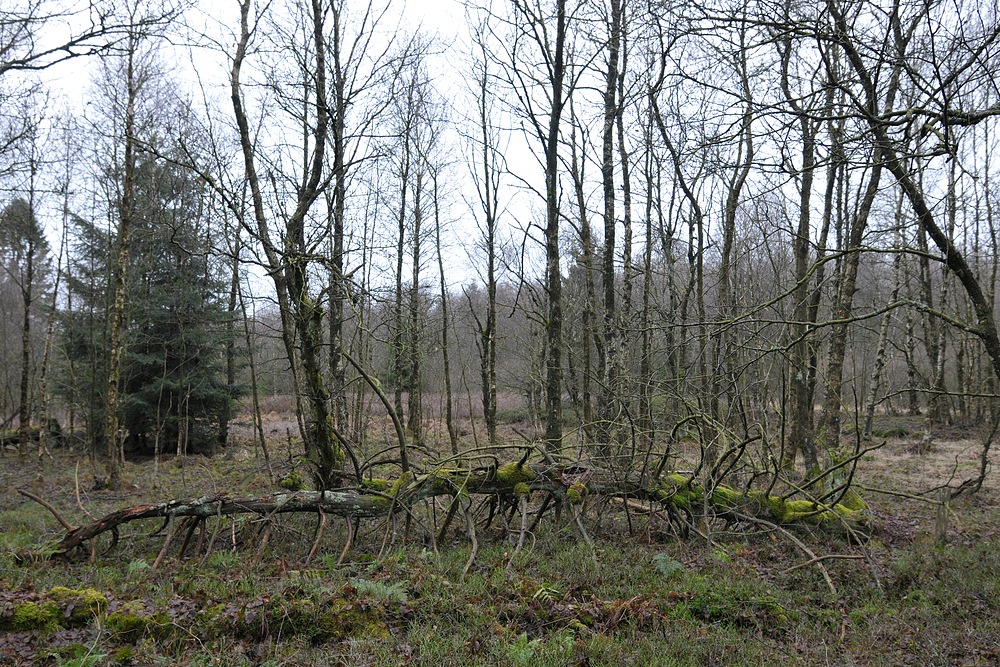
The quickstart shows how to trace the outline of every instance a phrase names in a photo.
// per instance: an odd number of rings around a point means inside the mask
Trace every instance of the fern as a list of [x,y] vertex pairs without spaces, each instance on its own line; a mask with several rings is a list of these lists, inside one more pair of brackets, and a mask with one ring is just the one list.
[[664,578],[670,580],[675,578],[684,572],[684,565],[663,552],[653,557],[653,563],[656,568]]
[[556,602],[561,596],[560,592],[553,586],[547,584],[543,584],[539,588],[533,595],[532,598],[541,602],[550,603]]
[[129,562],[126,568],[126,574],[130,576],[142,571],[150,569],[150,564],[145,559],[139,558]]
[[363,595],[383,602],[392,603],[398,605],[404,605],[409,601],[405,587],[402,583],[398,583],[388,584],[384,582],[355,578],[348,582],[358,591],[359,595]]
[[522,666],[527,666],[533,664],[535,655],[541,643],[539,638],[528,640],[526,633],[521,633],[512,644],[508,646],[506,651],[507,655],[515,665]]

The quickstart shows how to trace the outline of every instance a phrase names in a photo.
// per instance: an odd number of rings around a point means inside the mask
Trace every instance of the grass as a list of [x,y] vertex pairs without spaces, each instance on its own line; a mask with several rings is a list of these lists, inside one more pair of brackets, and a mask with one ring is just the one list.
[[[51,461],[0,458],[0,665],[503,665],[907,665],[996,664],[1000,659],[1000,541],[991,529],[998,519],[994,489],[953,505],[948,543],[939,545],[933,541],[934,511],[918,503],[893,497],[873,498],[878,528],[871,543],[862,547],[819,535],[799,534],[817,554],[862,557],[824,561],[838,592],[834,597],[815,565],[800,567],[809,558],[779,534],[740,535],[717,532],[711,547],[700,537],[681,540],[651,531],[646,518],[633,516],[634,534],[608,516],[594,533],[598,565],[589,547],[567,528],[545,520],[512,563],[513,544],[499,528],[479,533],[480,550],[468,576],[461,576],[470,553],[467,538],[454,531],[436,553],[424,542],[426,513],[417,510],[408,544],[376,522],[363,525],[344,565],[336,565],[347,535],[343,524],[331,516],[319,554],[309,565],[303,562],[312,542],[316,517],[283,516],[258,560],[260,522],[250,518],[220,524],[214,551],[179,559],[173,551],[156,570],[152,566],[163,543],[152,523],[125,526],[115,551],[79,562],[48,561],[44,556],[63,530],[47,511],[13,492],[24,483],[78,524],[88,520],[81,507],[96,515],[141,502],[213,492],[261,493],[272,488],[257,462],[192,459],[163,463],[154,477],[152,463],[128,464],[127,476],[136,486],[124,492],[89,491],[72,453],[61,452]],[[888,472],[874,462],[872,476],[886,482]],[[86,605],[98,593],[108,603]]]

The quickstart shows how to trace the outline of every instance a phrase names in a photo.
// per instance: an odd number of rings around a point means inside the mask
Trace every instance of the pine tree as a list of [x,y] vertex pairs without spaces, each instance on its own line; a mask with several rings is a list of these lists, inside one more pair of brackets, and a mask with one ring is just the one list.
[[[146,155],[139,164],[136,194],[136,220],[126,278],[128,287],[121,387],[121,421],[127,453],[146,455],[158,452],[212,453],[218,444],[218,420],[228,414],[238,389],[226,383],[224,357],[227,341],[224,268],[210,253],[203,187],[189,173],[165,161]],[[103,322],[110,306],[105,295],[112,269],[117,239],[77,217],[71,282],[74,311],[66,314],[65,348],[77,366],[76,391],[84,405],[91,443],[100,441],[103,418],[103,391],[108,373],[104,362],[108,340]]]
[[68,403],[71,425],[75,425],[76,417],[82,418],[86,428],[84,438],[94,455],[103,447],[104,393],[107,381],[106,352],[108,344],[107,320],[110,253],[113,245],[111,235],[90,221],[76,214],[70,214],[69,220],[71,243],[69,250],[70,260],[66,276],[67,298],[60,315],[61,346],[64,357],[64,366],[57,392]]

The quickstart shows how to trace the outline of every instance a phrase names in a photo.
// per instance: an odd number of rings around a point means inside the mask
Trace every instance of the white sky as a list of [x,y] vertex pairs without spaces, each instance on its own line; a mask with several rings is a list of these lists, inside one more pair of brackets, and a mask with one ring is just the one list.
[[[460,0],[392,0],[387,25],[392,25],[395,20],[393,13],[399,16],[399,26],[401,30],[410,31],[421,28],[430,35],[438,37],[443,48],[450,46],[459,35],[465,24],[465,11]],[[86,90],[90,83],[94,69],[94,60],[80,58],[55,66],[43,73],[43,78],[56,96],[64,96],[72,106],[79,108],[84,104]],[[235,0],[199,0],[201,6],[189,12],[187,17],[197,29],[206,25],[204,19],[199,20],[198,14],[211,16],[228,25],[231,21],[232,30],[238,29],[239,9]],[[184,48],[179,48],[176,75],[193,83],[195,79]],[[213,63],[210,55],[196,53],[195,58],[199,70],[221,67],[218,62]],[[58,41],[64,31],[61,25],[53,32],[52,41]],[[199,71],[207,79],[214,78],[210,72]],[[229,73],[225,70],[219,70],[219,77],[225,77]],[[355,4],[359,5],[366,0],[358,0]]]
[[[465,40],[466,12],[461,0],[393,0],[385,21],[380,24],[384,31],[398,25],[398,31],[410,33],[420,28],[426,35],[437,38],[439,54],[430,61],[431,70],[436,73],[435,85],[446,99],[455,99],[460,92],[464,56],[461,42]],[[182,44],[163,49],[170,76],[178,85],[189,89],[196,109],[203,103],[198,85],[204,86],[210,102],[228,103],[228,53],[206,49],[191,49]],[[472,204],[476,198],[460,151],[464,150],[457,146],[451,186],[460,191],[451,210],[452,221],[456,226],[454,241],[446,244],[448,282],[454,286],[476,279],[477,272],[470,265],[469,252],[480,235],[473,223],[473,218],[462,199]],[[42,75],[50,91],[49,111],[57,111],[66,106],[78,112],[83,112],[99,67],[98,59],[79,58],[46,70]],[[235,32],[238,28],[239,10],[236,0],[198,0],[200,7],[186,13],[185,20],[194,29],[203,29],[226,47],[235,42]],[[531,147],[523,139],[508,146],[507,156],[509,168],[523,177],[533,177],[539,168]],[[537,217],[539,205],[533,196],[522,192],[521,202],[513,204],[505,223],[513,228],[523,227],[529,219]],[[368,0],[347,0],[358,12]],[[428,270],[437,266],[428,251]],[[248,64],[248,80],[252,75],[253,59]],[[512,230],[512,235],[520,239],[523,233]],[[59,241],[52,239],[54,249]],[[50,234],[59,232],[49,227]]]

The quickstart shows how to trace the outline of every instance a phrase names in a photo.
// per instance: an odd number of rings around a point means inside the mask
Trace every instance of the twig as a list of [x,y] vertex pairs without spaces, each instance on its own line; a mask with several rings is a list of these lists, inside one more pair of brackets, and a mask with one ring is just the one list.
[[828,587],[835,597],[840,597],[828,571],[822,561],[825,559],[818,556],[803,542],[796,537],[790,532],[779,525],[768,521],[747,515],[734,513],[734,516],[741,520],[765,526],[782,533],[811,559],[807,564],[815,564],[820,571]]
[[171,519],[170,522],[170,527],[166,536],[162,547],[152,566],[152,570],[156,570],[163,560],[168,550],[170,544],[179,526],[184,521],[178,521]]
[[595,546],[584,526],[581,518],[582,514],[582,510],[578,510],[574,512],[574,522],[582,537],[589,547],[591,551],[592,558],[595,564],[599,565]]
[[710,534],[702,531],[695,525],[692,518],[685,518],[679,517],[678,520],[683,522],[683,526],[689,531],[692,531],[708,543],[712,544],[712,551],[719,551],[728,556],[732,555],[730,551],[720,544],[711,542]]
[[478,543],[476,535],[475,526],[471,511],[472,502],[469,500],[467,505],[463,506],[463,513],[465,517],[467,528],[471,543],[471,551],[467,562],[463,570],[462,575],[463,580],[471,569],[478,551]]
[[511,561],[523,547],[527,530],[528,502],[528,495],[522,495],[519,500],[521,519],[521,526],[517,545],[514,553],[511,557]]
[[316,530],[314,540],[310,550],[305,560],[305,565],[308,566],[311,562],[319,546],[327,520],[326,515],[322,508],[318,508],[319,520]]
[[271,531],[272,523],[270,520],[266,520],[266,522],[261,540],[257,550],[251,563],[252,566],[256,566],[260,561],[269,542]]
[[445,543],[446,533],[458,509],[459,500],[457,495],[452,497],[452,502],[449,504],[448,511],[436,538],[436,543]]
[[528,499],[527,495],[521,495],[518,500],[521,517],[521,523],[517,543],[513,552],[510,556],[507,565],[508,572],[512,570],[514,560],[523,547],[527,530]]
[[75,484],[75,495],[78,508],[92,520],[96,518],[83,506],[80,495],[79,474],[80,461],[78,459],[76,466],[74,478]]
[[348,534],[346,543],[337,562],[338,567],[343,563],[353,543],[357,531],[355,525],[354,520],[348,516],[347,520]]
[[216,516],[217,520],[207,547],[203,555],[201,562],[203,564],[205,563],[213,549],[215,542],[221,530],[222,525],[221,504],[219,502],[219,512]]
[[195,550],[196,554],[199,554],[203,552],[203,548],[205,544],[205,538],[207,530],[207,519],[201,519],[198,524],[199,528],[199,534],[198,541],[196,545]]
[[183,521],[182,526],[187,526],[187,531],[185,537],[178,554],[178,559],[183,559],[183,558],[194,532],[201,520],[194,517],[188,517]]
[[913,500],[933,505],[941,505],[942,501],[921,495],[903,492],[864,486],[862,485],[855,485],[857,489],[867,492],[874,493]]
[[77,529],[60,515],[58,511],[54,507],[44,500],[36,495],[24,489],[17,489],[18,493],[38,503],[48,510],[65,529],[70,532]]
[[786,574],[800,568],[804,567],[826,560],[838,559],[843,560],[865,560],[865,556],[853,554],[829,554],[827,555],[817,556],[811,559],[788,568],[782,571],[781,574]]
[[427,514],[430,525],[427,536],[430,542],[431,550],[436,554],[438,553],[438,549],[436,537],[437,533],[437,524],[436,520],[437,512],[437,502],[434,501],[427,504]]
[[540,522],[541,518],[547,509],[553,498],[553,494],[550,492],[544,498],[528,530],[530,532],[534,532]]
[[[392,513],[386,520],[386,527],[380,547],[377,559],[380,562],[383,558],[385,553],[387,553],[387,547],[389,551],[395,543],[395,532],[396,514]],[[390,534],[393,540],[390,543]]]
[[854,464],[858,461],[865,455],[881,448],[887,443],[884,439],[881,443],[871,446],[859,451],[850,457],[827,469],[822,471],[812,478],[804,481],[799,484],[794,484],[787,480],[792,489],[789,493],[784,494],[783,499],[787,499],[798,492],[803,492],[817,484],[839,469]]

